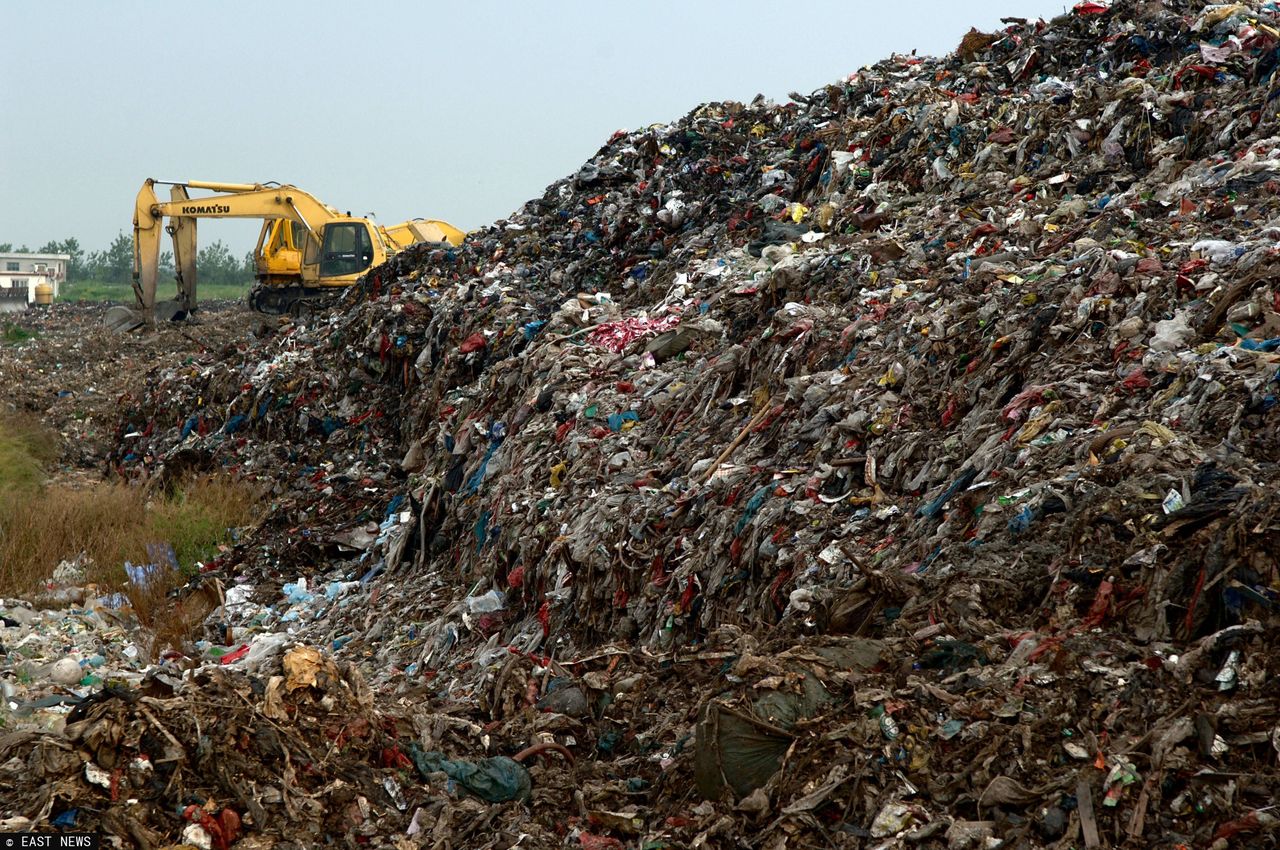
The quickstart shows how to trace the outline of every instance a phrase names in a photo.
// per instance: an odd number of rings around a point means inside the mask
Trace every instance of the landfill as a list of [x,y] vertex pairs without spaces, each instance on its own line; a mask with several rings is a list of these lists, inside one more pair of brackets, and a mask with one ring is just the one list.
[[42,707],[44,721],[0,738],[0,831],[16,822],[106,830],[124,847],[662,848],[1274,847],[1280,827],[1280,746],[1277,385],[1280,380],[1280,104],[1280,8],[1272,3],[1086,2],[1050,22],[1007,19],[997,32],[970,32],[946,58],[897,55],[789,102],[707,103],[674,122],[616,133],[579,170],[456,248],[422,244],[400,254],[315,317],[283,320],[213,359],[154,367],[122,402],[108,462],[120,477],[150,486],[192,471],[229,470],[272,488],[262,520],[188,590],[217,597],[205,633],[131,674]]

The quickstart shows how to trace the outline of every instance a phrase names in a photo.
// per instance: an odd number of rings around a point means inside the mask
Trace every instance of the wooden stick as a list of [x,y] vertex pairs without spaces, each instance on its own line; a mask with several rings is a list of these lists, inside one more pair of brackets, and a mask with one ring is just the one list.
[[154,728],[181,752],[185,755],[185,748],[182,744],[155,716],[145,705],[139,704],[138,707],[140,712]]
[[704,476],[701,483],[705,485],[710,480],[721,465],[725,462],[747,437],[751,430],[764,420],[772,409],[772,404],[766,403],[758,413],[754,415],[742,429],[731,443],[721,454],[707,471]]
[[1077,783],[1076,794],[1082,829],[1086,847],[1090,850],[1100,847],[1101,844],[1094,810],[1092,792],[1089,780],[1086,775],[1082,775]]
[[1134,810],[1127,833],[1130,839],[1135,840],[1142,838],[1145,826],[1145,820],[1152,788],[1155,786],[1159,772],[1148,776],[1143,786]]

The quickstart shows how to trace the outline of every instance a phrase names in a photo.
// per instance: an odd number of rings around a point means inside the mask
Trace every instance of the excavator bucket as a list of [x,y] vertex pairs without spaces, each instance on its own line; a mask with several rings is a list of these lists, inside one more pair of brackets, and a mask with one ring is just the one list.
[[137,308],[120,306],[111,308],[104,317],[104,325],[118,332],[125,332],[152,323],[156,289],[156,282],[161,228],[159,218],[152,213],[158,201],[154,191],[154,180],[147,179],[136,197],[133,224],[133,289],[137,302]]
[[465,238],[465,233],[447,222],[431,219],[414,219],[407,222],[417,241],[422,242],[446,242],[456,247],[462,243]]
[[156,304],[154,310],[154,314],[156,322],[175,321],[180,321],[188,317],[189,312],[183,304],[178,300],[166,300]]
[[[194,218],[174,217],[172,230],[176,265],[179,277],[178,299],[156,302],[162,216],[157,214],[159,203],[154,190],[155,181],[148,179],[139,192],[135,203],[133,253],[133,289],[137,303],[136,307],[119,306],[110,308],[104,317],[104,326],[123,333],[162,321],[184,319],[195,306],[195,270],[196,232]],[[175,186],[171,193],[175,203],[189,198],[184,187]]]
[[143,327],[146,323],[141,311],[125,306],[117,305],[108,309],[104,317],[103,323],[105,327],[118,333],[126,333]]
[[103,323],[105,327],[118,333],[127,333],[156,322],[179,321],[187,317],[188,311],[178,300],[166,300],[157,303],[152,312],[154,322],[148,323],[142,310],[121,305],[110,307],[104,316]]

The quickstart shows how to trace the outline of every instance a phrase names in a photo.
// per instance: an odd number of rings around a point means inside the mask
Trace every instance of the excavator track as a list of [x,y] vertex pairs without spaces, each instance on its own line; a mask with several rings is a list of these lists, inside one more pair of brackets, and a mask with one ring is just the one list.
[[305,317],[323,308],[332,298],[334,294],[331,290],[310,288],[298,286],[255,286],[247,296],[248,305],[253,311],[269,315],[290,315],[296,317]]

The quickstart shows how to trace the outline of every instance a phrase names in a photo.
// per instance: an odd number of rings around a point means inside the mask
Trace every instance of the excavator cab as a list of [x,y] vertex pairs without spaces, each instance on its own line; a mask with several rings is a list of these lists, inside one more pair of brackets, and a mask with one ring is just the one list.
[[319,276],[323,285],[323,278],[344,277],[361,274],[372,265],[375,257],[373,237],[367,222],[354,220],[326,224],[323,229],[323,243],[319,252]]

